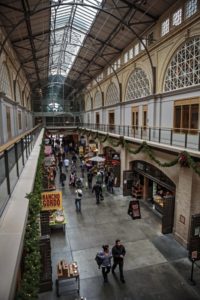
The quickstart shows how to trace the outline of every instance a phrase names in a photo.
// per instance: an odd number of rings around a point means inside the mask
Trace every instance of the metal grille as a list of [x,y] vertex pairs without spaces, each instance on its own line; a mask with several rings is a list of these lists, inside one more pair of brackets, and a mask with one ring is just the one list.
[[190,0],[186,2],[185,11],[185,13],[186,19],[192,16],[197,10],[197,0]]
[[166,72],[164,83],[164,91],[170,91],[194,85],[200,84],[200,37],[195,37],[184,44],[176,53],[173,57]]
[[173,15],[172,22],[172,24],[175,26],[179,26],[177,25],[181,24],[182,20],[182,9],[177,10]]
[[108,88],[106,97],[105,106],[111,105],[115,104],[119,102],[119,93],[115,84],[113,83],[111,83]]
[[94,108],[98,108],[102,106],[102,99],[101,94],[98,90],[95,96],[94,105],[93,109]]
[[146,74],[145,73],[141,68],[136,68],[132,73],[129,78],[127,87],[126,96],[126,101],[127,101],[143,97],[147,96],[151,94],[149,81]]
[[163,36],[169,32],[169,18],[167,19],[163,22],[162,21],[161,28],[161,36]]

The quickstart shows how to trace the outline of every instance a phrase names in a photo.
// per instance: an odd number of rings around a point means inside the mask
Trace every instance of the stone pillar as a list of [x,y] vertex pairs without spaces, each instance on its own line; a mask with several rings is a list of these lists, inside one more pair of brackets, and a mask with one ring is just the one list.
[[177,240],[187,248],[188,242],[189,231],[190,225],[191,212],[192,190],[193,172],[192,168],[180,167],[179,178],[179,180],[176,191],[175,207],[174,224],[174,234]]
[[143,192],[143,199],[146,201],[148,198],[148,194],[149,190],[148,192],[149,186],[149,179],[146,177],[144,177],[144,181]]
[[121,147],[120,154],[121,171],[120,178],[121,176],[120,184],[120,186],[123,190],[123,171],[128,170],[129,170],[129,167],[127,165],[127,152],[125,148]]
[[[15,103],[12,105],[12,109],[10,110],[13,110],[13,137],[17,136],[20,132],[19,131],[19,126],[18,121],[19,123],[18,118],[18,112],[17,107],[18,109],[18,105],[19,104]],[[12,124],[12,119],[11,122]]]
[[98,151],[97,155],[100,154],[104,153],[102,151],[103,148],[102,145],[99,140],[96,140],[97,144]]
[[0,97],[0,129],[1,127],[0,134],[0,145],[3,145],[4,143],[4,136],[3,134],[4,130],[3,117],[2,113],[3,115],[2,108],[2,104],[3,106],[2,102],[3,102],[1,98],[1,95]]

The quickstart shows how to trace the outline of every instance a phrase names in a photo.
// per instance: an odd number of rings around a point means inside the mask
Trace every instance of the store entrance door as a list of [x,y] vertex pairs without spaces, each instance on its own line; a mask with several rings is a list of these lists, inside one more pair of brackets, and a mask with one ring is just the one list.
[[123,196],[124,196],[132,195],[132,189],[133,185],[137,182],[138,178],[138,174],[135,172],[127,170],[128,171],[123,171]]

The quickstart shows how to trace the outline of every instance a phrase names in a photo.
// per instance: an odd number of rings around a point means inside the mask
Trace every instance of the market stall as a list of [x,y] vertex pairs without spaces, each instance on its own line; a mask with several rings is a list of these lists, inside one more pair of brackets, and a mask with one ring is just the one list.
[[49,220],[48,220],[50,228],[53,229],[62,229],[65,233],[65,224],[67,223],[66,218],[66,217],[62,204],[62,192],[58,191],[55,191],[51,192],[45,192],[41,193],[41,199],[42,203],[41,204],[42,208],[42,212],[47,211],[45,212],[49,212]]
[[62,289],[66,288],[68,292],[76,291],[79,295],[80,287],[80,279],[79,274],[78,267],[76,262],[68,263],[64,260],[62,260],[58,262],[57,266],[57,270],[56,289],[56,293],[58,297],[60,296],[60,292],[61,286],[62,284]]
[[61,228],[63,231],[64,232],[65,232],[65,228],[66,222],[67,224],[66,217],[64,211],[65,210],[55,210],[50,213],[49,220],[49,224],[51,229],[57,229]]

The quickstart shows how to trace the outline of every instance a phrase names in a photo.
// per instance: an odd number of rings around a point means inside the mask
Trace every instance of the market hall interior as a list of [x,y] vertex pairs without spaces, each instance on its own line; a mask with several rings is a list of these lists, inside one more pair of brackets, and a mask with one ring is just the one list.
[[[150,299],[200,299],[199,285],[200,237],[200,70],[200,0],[151,0],[42,0],[0,0],[0,271],[0,300],[50,299],[59,297],[70,299]],[[118,270],[115,277],[110,271],[107,284],[103,284],[103,278],[94,258],[103,245],[113,246],[116,239],[120,239],[127,251],[124,260],[125,283],[120,281]],[[81,187],[83,193],[75,190]]]
[[[63,199],[63,205],[67,220],[65,235],[62,230],[56,230],[51,233],[51,240],[53,291],[41,293],[39,297],[40,300],[52,300],[57,299],[55,282],[57,278],[57,265],[59,261],[64,260],[77,263],[80,275],[80,296],[73,290],[74,286],[68,283],[60,287],[60,299],[66,299],[71,300],[80,299],[79,296],[89,300],[141,300],[150,299],[191,300],[199,299],[200,291],[200,285],[193,286],[190,281],[191,271],[191,263],[188,259],[188,255],[187,250],[174,239],[172,234],[163,235],[161,232],[161,226],[160,217],[153,213],[149,207],[143,202],[141,202],[141,219],[137,219],[133,220],[127,213],[129,202],[132,198],[131,196],[124,197],[120,188],[114,188],[114,194],[104,191],[104,200],[98,205],[96,205],[95,195],[89,189],[83,188],[82,210],[81,214],[76,212],[75,205],[75,188],[68,185],[69,181],[69,174],[64,188],[62,188],[57,177],[58,190],[62,191]],[[126,249],[126,253],[124,261],[124,275],[126,283],[121,283],[118,268],[115,275],[108,273],[108,283],[104,283],[101,271],[98,267],[94,258],[97,252],[101,251],[104,244],[108,244],[111,249],[114,244],[116,239],[120,239]],[[200,273],[199,268],[195,265],[194,280],[198,280]]]

